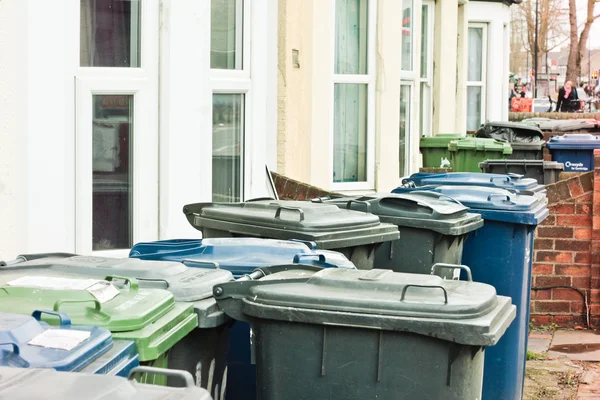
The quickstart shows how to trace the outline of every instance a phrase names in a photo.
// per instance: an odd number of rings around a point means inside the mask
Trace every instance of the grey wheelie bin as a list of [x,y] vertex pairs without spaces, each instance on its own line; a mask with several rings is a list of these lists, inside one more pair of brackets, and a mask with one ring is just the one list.
[[[479,214],[469,213],[469,209],[450,197],[434,192],[423,191],[403,194],[382,193],[357,197],[348,197],[329,199],[322,197],[312,201],[338,205],[341,208],[348,208],[376,214],[382,222],[394,224],[398,227],[401,239],[383,243],[375,252],[375,268],[391,269],[398,272],[429,274],[434,263],[461,264],[464,241],[471,232],[483,226],[483,220]],[[454,271],[439,269],[439,275],[450,279]]]
[[[51,400],[81,400],[85,399],[104,400],[141,400],[158,399],[181,400],[213,400],[206,390],[194,386],[193,377],[185,371],[170,370],[147,367],[136,367],[131,372],[129,378],[111,376],[93,375],[69,372],[58,372],[51,369],[40,369],[36,368],[24,369],[5,367],[0,367],[0,399],[20,400],[46,399]],[[177,379],[185,387],[177,388],[145,384],[141,384],[133,380],[133,376],[138,373],[153,374],[167,376]]]
[[156,288],[169,290],[178,304],[193,305],[197,318],[197,327],[176,342],[166,354],[164,362],[161,366],[189,371],[197,378],[197,384],[220,396],[226,381],[226,360],[229,337],[229,329],[233,322],[220,310],[212,296],[212,287],[217,284],[233,280],[232,272],[222,269],[214,269],[219,264],[209,261],[196,262],[210,268],[191,268],[179,262],[161,261],[150,261],[127,258],[122,259],[90,256],[78,256],[70,254],[30,254],[20,256],[8,266],[0,268],[0,283],[4,284],[12,279],[28,275],[47,277],[103,277],[113,275],[136,278],[140,288]]
[[294,239],[315,242],[319,249],[333,250],[343,253],[358,269],[372,269],[374,265],[374,253],[385,242],[399,239],[399,232],[395,225],[381,223],[376,215],[349,210],[341,209],[334,205],[319,204],[303,201],[287,201],[265,200],[242,203],[202,203],[186,205],[183,210],[190,224],[202,232],[204,238],[227,237],[256,237],[287,240]]
[[444,280],[439,276],[397,273],[390,270],[358,270],[324,269],[306,277],[277,280],[277,273],[261,280],[229,283],[215,286],[214,295],[222,309],[233,318],[250,322],[255,334],[258,400],[289,399],[334,400],[343,399],[412,400],[431,399],[460,400],[481,398],[485,347],[496,344],[515,316],[515,308],[508,297],[497,296],[495,289],[491,286],[470,281]]

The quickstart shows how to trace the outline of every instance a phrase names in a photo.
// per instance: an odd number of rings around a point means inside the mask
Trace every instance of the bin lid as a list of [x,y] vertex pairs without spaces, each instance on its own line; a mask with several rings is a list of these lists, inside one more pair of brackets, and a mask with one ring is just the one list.
[[135,343],[128,340],[114,340],[112,348],[94,360],[79,372],[90,374],[114,375],[126,373],[133,368],[139,365],[139,357],[135,349]]
[[434,275],[409,274],[377,269],[368,271],[358,270],[326,269],[304,279],[254,281],[240,282],[235,287],[228,283],[215,287],[215,297],[226,313],[237,316],[241,313],[252,318],[269,319],[326,325],[330,324],[371,329],[406,331],[468,345],[488,346],[496,343],[515,316],[515,308],[508,297],[497,296],[495,288],[489,285],[468,281],[444,280]]
[[548,149],[580,150],[600,148],[600,136],[589,134],[568,134],[570,135],[556,136],[551,137],[547,145]]
[[184,211],[190,223],[197,229],[210,228],[248,236],[265,237],[276,239],[296,239],[314,241],[321,249],[332,249],[384,242],[400,238],[397,227],[387,224],[381,224],[377,216],[349,210],[343,210],[334,205],[312,203],[307,201],[266,200],[243,203],[202,203],[184,206]]
[[49,311],[36,311],[31,316],[0,312],[0,366],[5,366],[25,368],[29,367],[52,368],[62,371],[78,371],[110,349],[112,345],[112,336],[108,330],[98,327],[73,327],[68,315],[61,313],[49,312],[50,314],[60,318],[60,326],[52,327],[38,319]]
[[186,383],[186,387],[178,388],[138,383],[134,381],[132,377],[128,378],[67,372],[58,372],[51,369],[44,369],[32,368],[24,369],[0,367],[0,397],[5,399],[18,400],[44,399],[53,400],[79,400],[83,399],[106,400],[139,400],[158,399],[181,400],[212,400],[209,392],[202,388],[195,386],[191,375],[182,371],[145,367],[139,367],[135,369],[141,372],[151,371],[155,373],[182,376]]
[[533,178],[524,178],[523,175],[511,174],[488,174],[468,172],[457,172],[455,173],[436,173],[432,174],[424,173],[416,173],[407,178],[402,181],[403,184],[413,183],[417,186],[436,185],[443,185],[476,186],[492,187],[513,190],[537,192],[546,189]]
[[[145,259],[158,259],[182,262],[190,267],[214,268],[215,265],[232,273],[236,276],[247,274],[261,267],[297,262],[304,264],[315,265],[326,268],[332,267],[351,268],[356,268],[342,253],[311,250],[308,246],[301,242],[258,238],[211,238],[190,240],[176,244],[170,241],[160,241],[145,243],[139,243],[133,246],[130,252],[130,257]],[[212,296],[213,283],[210,287],[210,296]]]
[[512,154],[512,148],[510,144],[506,142],[502,142],[494,140],[495,139],[469,137],[464,139],[450,141],[447,148],[451,151],[467,150],[499,152],[505,155],[509,155]]
[[538,225],[548,216],[549,212],[544,199],[537,196],[519,194],[504,189],[478,186],[426,186],[426,187],[406,189],[398,188],[397,191],[415,192],[421,190],[437,192],[453,198],[459,201],[470,208],[472,212],[480,214],[484,220],[490,220],[529,225]]
[[522,166],[526,168],[531,167],[539,168],[541,167],[545,170],[553,169],[556,170],[563,170],[565,164],[554,161],[535,160],[525,159],[504,159],[500,160],[486,160],[479,163],[480,168],[484,168],[489,165],[493,165]]
[[328,203],[335,204],[342,208],[348,208],[372,213],[378,215],[381,221],[391,223],[398,226],[419,228],[434,231],[446,235],[462,235],[484,226],[480,215],[470,213],[468,208],[455,199],[439,193],[423,192],[399,194],[379,193],[360,196],[338,198],[324,201]]
[[[15,275],[0,275],[3,282],[0,292],[0,312],[12,312],[20,314],[31,314],[34,310],[45,309],[67,313],[70,317],[74,325],[101,326],[113,332],[138,330],[152,324],[171,310],[175,304],[173,296],[170,292],[159,289],[140,289],[137,281],[133,278],[125,278],[129,284],[127,288],[119,289],[106,280],[64,277],[37,276],[26,272]],[[53,325],[58,323],[58,317],[44,314],[43,319]],[[118,277],[105,277],[112,281]]]
[[434,136],[428,137],[420,137],[420,148],[442,148],[447,150],[450,141],[455,140],[464,139],[466,136],[456,133],[441,133]]
[[[212,296],[212,287],[216,284],[228,281],[233,279],[231,272],[223,269],[201,270],[190,268],[180,262],[156,261],[149,261],[132,258],[115,258],[87,256],[59,257],[61,256],[40,257],[34,255],[32,260],[6,267],[0,272],[0,282],[3,271],[27,271],[31,274],[48,275],[46,274],[59,275],[72,274],[103,278],[109,275],[123,276],[136,278],[141,288],[158,288],[165,289],[171,292],[177,301],[194,301],[204,299]],[[28,259],[27,255],[23,255],[24,259]]]

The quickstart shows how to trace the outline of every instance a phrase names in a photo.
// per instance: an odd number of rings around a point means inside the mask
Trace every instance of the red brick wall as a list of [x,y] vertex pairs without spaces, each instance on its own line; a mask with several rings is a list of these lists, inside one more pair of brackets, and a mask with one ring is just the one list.
[[534,253],[531,312],[532,323],[536,325],[549,325],[554,323],[560,326],[588,325],[597,326],[600,319],[600,295],[598,281],[600,266],[600,223],[600,152],[595,154],[596,170],[564,180],[547,186],[550,215],[537,230],[534,245]]
[[273,172],[271,173],[276,190],[280,199],[285,200],[306,200],[318,197],[326,196],[331,194],[333,194],[324,190],[286,177]]

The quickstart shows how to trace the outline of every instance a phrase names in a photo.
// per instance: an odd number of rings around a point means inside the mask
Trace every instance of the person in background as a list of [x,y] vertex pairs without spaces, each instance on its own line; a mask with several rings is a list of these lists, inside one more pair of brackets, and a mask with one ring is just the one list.
[[558,112],[574,112],[579,108],[578,97],[577,93],[576,88],[573,87],[572,81],[567,81],[564,86],[559,89],[558,97],[557,101],[556,110]]

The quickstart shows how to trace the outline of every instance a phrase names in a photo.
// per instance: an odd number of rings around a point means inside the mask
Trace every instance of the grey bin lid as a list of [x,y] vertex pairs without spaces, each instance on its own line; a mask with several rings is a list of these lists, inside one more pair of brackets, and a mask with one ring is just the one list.
[[377,216],[351,210],[343,210],[334,205],[316,204],[304,201],[265,200],[242,203],[201,203],[184,206],[184,211],[191,225],[200,230],[208,228],[249,236],[279,239],[296,239],[314,241],[321,249],[333,249],[378,243],[399,239],[399,233],[396,226],[381,223]]
[[356,210],[369,212],[379,216],[381,221],[403,227],[411,227],[429,230],[446,235],[461,235],[470,232],[483,226],[484,222],[479,214],[469,213],[469,208],[452,198],[445,195],[433,192],[420,192],[401,194],[380,193],[355,197],[345,197],[328,200],[316,199],[312,202],[322,201],[327,204],[335,204],[341,208],[349,208]]
[[318,272],[308,278],[263,280],[227,283],[215,287],[215,298],[223,310],[233,318],[252,321],[258,318],[303,323],[344,326],[371,329],[408,332],[437,338],[465,345],[490,346],[496,344],[517,314],[509,297],[498,296],[493,286],[469,281],[443,280],[439,276],[399,273],[388,270],[352,270],[326,269]]
[[91,256],[75,256],[73,257],[52,257],[35,259],[7,267],[0,268],[0,280],[4,280],[4,276],[27,273],[34,269],[36,274],[42,273],[55,276],[68,274],[90,276],[101,278],[111,275],[136,278],[139,282],[140,287],[166,289],[172,293],[176,301],[196,301],[212,297],[212,289],[214,285],[233,280],[232,272],[222,269],[190,268],[181,263],[166,261],[151,261],[128,258],[123,259]]
[[0,367],[0,398],[4,399],[19,400],[44,399],[51,400],[80,400],[84,399],[103,400],[141,400],[158,399],[181,400],[213,400],[208,391],[194,385],[193,378],[188,372],[146,367],[140,367],[133,369],[142,372],[156,372],[170,376],[177,376],[185,382],[185,387],[177,388],[139,383],[131,379],[114,376],[68,372],[58,372],[52,369],[22,368]]

